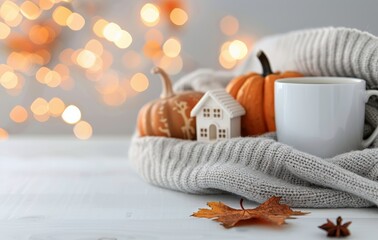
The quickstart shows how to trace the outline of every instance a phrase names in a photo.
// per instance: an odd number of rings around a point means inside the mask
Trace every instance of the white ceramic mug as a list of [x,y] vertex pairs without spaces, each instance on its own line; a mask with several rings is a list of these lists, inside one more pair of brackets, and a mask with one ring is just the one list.
[[378,135],[378,127],[369,138],[363,140],[365,105],[371,95],[378,95],[378,91],[374,90],[366,90],[364,80],[353,78],[325,77],[302,77],[300,78],[290,78],[277,80],[275,83],[275,117],[278,141],[289,145],[299,150],[321,157],[328,158],[349,151],[362,149],[368,147]]

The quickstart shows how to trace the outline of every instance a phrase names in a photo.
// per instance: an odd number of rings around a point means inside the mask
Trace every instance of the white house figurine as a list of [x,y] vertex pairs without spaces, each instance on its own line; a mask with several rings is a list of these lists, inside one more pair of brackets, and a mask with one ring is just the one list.
[[230,95],[223,89],[207,91],[206,93],[192,110],[191,113],[191,117],[196,117],[196,126],[197,140],[210,142],[218,140],[229,139],[233,137],[239,137],[241,130],[241,118],[245,113],[244,108]]

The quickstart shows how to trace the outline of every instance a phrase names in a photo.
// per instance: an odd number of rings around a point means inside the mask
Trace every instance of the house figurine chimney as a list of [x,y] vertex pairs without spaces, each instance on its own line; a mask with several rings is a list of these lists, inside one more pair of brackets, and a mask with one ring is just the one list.
[[199,141],[210,142],[238,137],[241,135],[241,116],[245,115],[245,111],[243,107],[230,95],[223,89],[206,91],[206,93],[192,110],[191,113],[191,117],[196,117],[196,126],[197,140]]

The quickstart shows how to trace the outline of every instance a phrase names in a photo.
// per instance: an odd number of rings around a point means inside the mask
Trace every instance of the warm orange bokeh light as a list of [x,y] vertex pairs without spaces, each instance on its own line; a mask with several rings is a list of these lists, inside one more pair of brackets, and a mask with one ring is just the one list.
[[52,88],[58,87],[60,84],[62,80],[62,79],[59,73],[53,70],[50,70],[46,75],[44,79],[44,83],[48,86]]
[[121,29],[119,25],[113,22],[109,22],[104,28],[103,31],[103,35],[107,40],[112,42],[116,40],[117,38],[118,33],[122,30]]
[[234,59],[239,60],[243,59],[247,54],[248,53],[248,49],[246,45],[243,41],[237,40],[235,40],[231,42],[228,48],[228,50],[230,54]]
[[101,42],[95,39],[90,39],[92,40],[89,40],[85,46],[85,50],[86,49],[90,51],[99,56],[101,56],[103,54],[104,48]]
[[85,140],[90,139],[93,133],[93,131],[92,127],[88,122],[84,121],[79,121],[74,127],[73,131],[75,135],[78,139]]
[[230,41],[226,41],[221,47],[219,58],[219,62],[222,67],[226,69],[231,69],[236,66],[237,61],[236,59],[232,57],[229,51],[229,47],[230,47],[231,43]]
[[176,25],[180,26],[185,24],[188,20],[188,15],[183,9],[179,8],[176,8],[172,10],[170,14],[170,20]]
[[39,0],[39,4],[38,4],[40,8],[44,10],[48,10],[52,8],[54,5],[54,0]]
[[51,53],[47,50],[45,49],[41,49],[43,50],[39,50],[34,53],[35,56],[38,56],[40,61],[36,61],[36,60],[35,58],[35,63],[40,65],[44,65],[50,62],[51,57]]
[[0,8],[0,15],[6,22],[17,20],[15,19],[19,18],[19,13],[20,9],[19,9],[18,5],[11,1],[7,0],[5,1],[4,1]]
[[8,133],[5,129],[1,128],[0,129],[0,140],[5,140],[9,138],[9,134]]
[[137,73],[131,78],[130,83],[130,85],[134,91],[138,92],[142,92],[146,90],[147,89],[149,85],[149,81],[147,77],[142,73]]
[[26,53],[16,52],[12,52],[12,53],[8,55],[7,62],[7,64],[13,68],[14,69],[19,71],[26,72],[30,70],[32,66],[34,58],[30,55]]
[[45,82],[45,78],[47,74],[47,73],[51,70],[46,67],[41,67],[41,69],[40,67],[36,73],[36,78],[38,81],[39,82],[44,84]]
[[55,71],[56,70],[51,70],[46,67],[40,67],[36,73],[36,78],[40,83],[45,84],[50,87],[54,88],[58,86],[59,86],[62,81],[62,77],[59,72]]
[[109,41],[112,42],[118,47],[122,49],[128,48],[131,45],[132,41],[132,37],[129,32],[126,31],[121,28],[117,23],[111,22],[107,22],[107,21],[103,19],[98,19],[100,20],[97,20],[93,27],[93,30],[96,35],[100,37],[103,37]]
[[38,5],[31,1],[24,1],[21,5],[20,9],[22,14],[28,19],[30,20],[34,20],[38,18],[41,14],[41,10]]
[[93,31],[96,35],[100,37],[104,37],[103,32],[105,28],[109,23],[109,22],[103,19],[98,19],[100,20],[97,20],[93,27]]
[[23,18],[22,14],[17,14],[16,18],[10,21],[5,21],[8,26],[12,27],[16,27],[20,25],[23,20]]
[[167,71],[170,75],[174,75],[179,73],[182,70],[183,66],[183,61],[181,57],[179,56],[173,58],[165,56],[161,58],[158,64],[158,66],[159,66]]
[[1,73],[0,79],[0,83],[4,88],[8,89],[12,89],[16,87],[18,83],[18,78],[16,74],[12,71],[7,71],[2,74]]
[[28,113],[25,108],[19,105],[16,105],[11,111],[9,115],[10,119],[15,122],[18,123],[22,123],[26,121],[28,117]]
[[87,69],[93,67],[96,62],[96,55],[92,52],[86,49],[82,50],[81,50],[76,59],[78,64],[82,67]]
[[63,101],[59,98],[55,97],[49,101],[49,111],[51,115],[51,116],[55,117],[59,117],[63,113],[65,109],[65,105]]
[[8,37],[11,31],[10,27],[6,24],[2,22],[0,22],[0,39],[4,39]]
[[4,64],[0,64],[0,75],[1,75],[8,71],[13,71],[13,69],[8,65]]
[[46,27],[39,25],[35,25],[30,29],[29,33],[29,37],[32,42],[36,44],[41,45],[48,43],[50,39],[51,38],[49,29]]
[[146,56],[150,58],[155,58],[160,56],[162,52],[161,45],[157,42],[153,40],[151,40],[146,42],[143,49],[145,56]]
[[47,114],[49,110],[49,106],[47,101],[44,99],[40,97],[36,99],[35,99],[31,105],[30,108],[33,113],[34,114],[40,116]]
[[132,41],[132,37],[131,36],[127,31],[122,30],[118,32],[116,37],[114,41],[115,45],[120,48],[123,49],[127,48],[131,45]]
[[155,5],[151,3],[146,3],[142,8],[140,12],[140,15],[143,22],[146,26],[155,26],[159,21],[160,17],[160,13],[159,8]]
[[226,69],[231,69],[236,66],[237,61],[233,59],[232,60],[228,60],[226,56],[225,58],[223,54],[222,53],[219,57],[219,62],[222,67]]
[[72,13],[72,11],[67,8],[62,6],[58,6],[54,11],[52,15],[53,19],[58,25],[65,26],[67,25],[67,20]]
[[163,47],[163,51],[165,55],[172,58],[177,57],[180,53],[181,49],[181,45],[179,41],[178,40],[174,38],[170,38],[164,43]]
[[234,17],[229,15],[224,17],[223,17],[220,22],[220,28],[223,34],[230,36],[235,34],[238,32],[239,28],[239,21]]
[[84,27],[85,23],[85,19],[80,14],[76,13],[72,13],[67,19],[67,21],[66,23],[69,28],[75,31],[81,30]]
[[39,122],[47,122],[50,118],[50,116],[47,112],[46,114],[40,115],[33,114],[34,119],[38,121]]
[[64,121],[69,124],[74,124],[81,120],[81,112],[79,108],[77,106],[73,105],[70,105],[66,107],[61,116]]
[[12,96],[19,96],[21,92],[22,91],[25,84],[25,80],[23,76],[19,74],[16,74],[18,78],[17,79],[17,84],[14,88],[10,89],[8,89],[6,90],[9,95]]

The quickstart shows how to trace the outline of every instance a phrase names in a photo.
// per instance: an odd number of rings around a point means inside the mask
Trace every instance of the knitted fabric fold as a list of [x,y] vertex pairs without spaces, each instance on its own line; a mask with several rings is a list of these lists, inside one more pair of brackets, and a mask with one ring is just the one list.
[[333,76],[354,77],[366,80],[368,89],[378,89],[378,38],[372,34],[354,29],[328,27],[316,29],[297,31],[286,34],[269,37],[263,39],[257,43],[250,57],[236,72],[237,75],[249,71],[261,71],[261,67],[256,57],[253,57],[257,51],[264,50],[271,60],[272,68],[279,71],[294,70],[298,71],[306,75],[321,76]]
[[239,138],[213,143],[207,143],[155,137],[133,138],[133,140],[129,155],[133,165],[141,176],[149,183],[169,189],[190,193],[218,193],[219,190],[233,193],[254,201],[262,202],[273,195],[282,196],[284,202],[297,207],[368,207],[378,203],[378,151],[372,149],[344,154],[332,159],[322,159],[300,152],[274,140],[265,138]]
[[[136,170],[146,182],[162,187],[183,192],[202,194],[228,192],[239,195],[256,202],[262,202],[273,195],[282,196],[283,201],[294,207],[366,207],[378,205],[378,143],[377,139],[369,149],[342,154],[329,159],[324,159],[304,153],[276,141],[273,133],[260,137],[237,138],[211,143],[156,137],[133,137],[128,157]],[[218,72],[210,70],[199,70],[181,79],[176,85],[175,89],[193,89],[203,91],[225,86],[237,74],[253,71],[261,71],[253,53],[261,49],[267,53],[275,70],[296,70],[308,75],[320,76],[324,75],[358,77],[366,80],[368,89],[378,88],[378,39],[370,34],[343,28],[323,28],[296,32],[265,38],[257,44],[255,50],[242,66],[234,72]],[[378,124],[378,102],[373,97],[366,106],[366,117],[365,136],[369,135]]]

